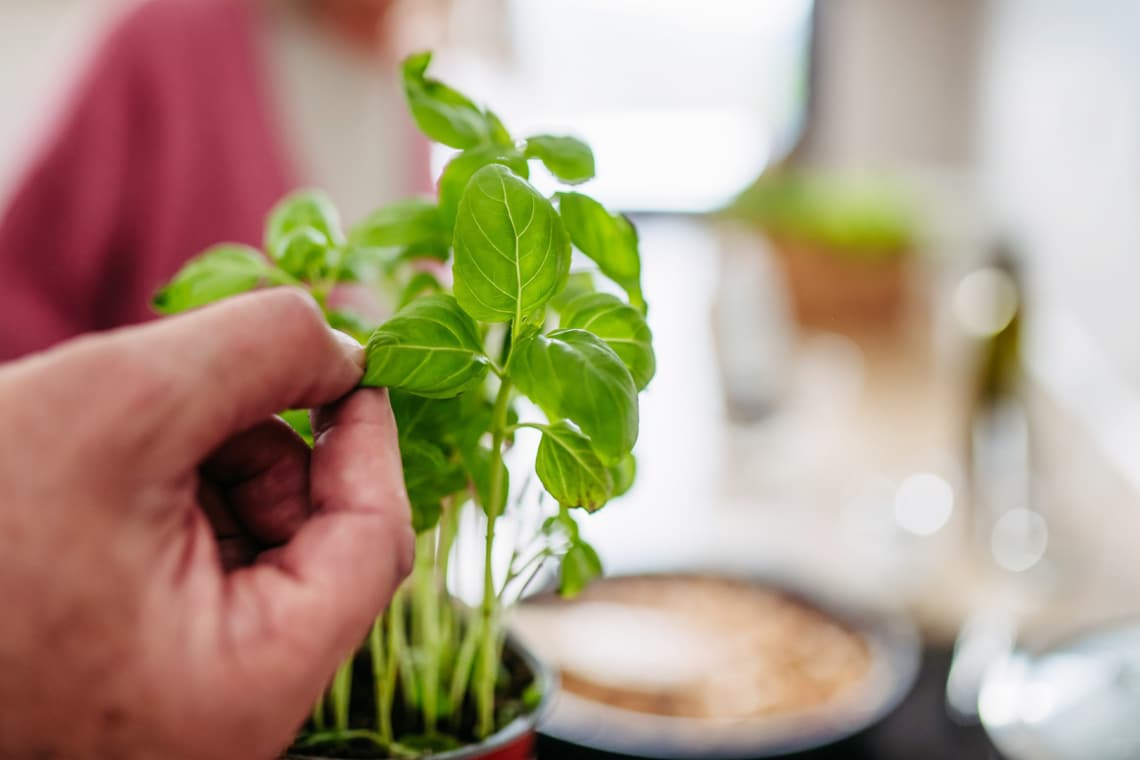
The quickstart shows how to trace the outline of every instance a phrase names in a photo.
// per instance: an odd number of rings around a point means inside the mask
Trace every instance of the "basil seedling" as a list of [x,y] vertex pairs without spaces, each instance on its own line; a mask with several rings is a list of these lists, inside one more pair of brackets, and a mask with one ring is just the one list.
[[[319,191],[301,191],[286,198],[269,214],[262,253],[241,245],[218,246],[189,262],[154,299],[163,314],[189,309],[254,288],[284,284],[305,288],[315,297],[332,325],[358,336],[368,346],[364,386],[389,387],[418,542],[414,573],[367,637],[376,717],[362,726],[351,711],[353,662],[340,668],[299,742],[314,747],[352,740],[371,741],[398,757],[442,750],[490,735],[513,710],[524,709],[525,685],[514,694],[497,692],[504,638],[503,611],[551,561],[559,563],[561,592],[576,594],[603,570],[597,553],[580,535],[573,510],[595,511],[631,487],[637,469],[632,452],[638,436],[638,396],[655,375],[656,364],[642,291],[638,235],[631,222],[575,189],[546,198],[529,183],[531,161],[570,186],[594,177],[594,157],[588,145],[572,137],[541,135],[517,141],[494,114],[457,90],[427,76],[432,54],[423,52],[403,63],[404,88],[412,115],[425,136],[459,151],[442,171],[436,197],[407,199],[382,207],[346,231],[332,202]],[[474,524],[459,517],[466,504],[474,504],[483,515],[484,589],[479,608],[467,611],[448,595],[446,580],[455,541]],[[499,521],[508,512],[544,511],[544,503],[556,508],[529,542],[515,550],[504,577],[497,577],[492,561]],[[335,288],[349,282],[372,286],[398,310],[379,326],[331,303]],[[570,270],[575,249],[626,297],[596,291],[593,273]],[[518,435],[539,435],[535,461],[525,462],[508,450]],[[511,482],[530,482],[531,469],[543,489],[537,500],[522,487],[511,500]],[[306,414],[293,410],[285,416],[303,435],[311,435]],[[520,420],[520,408],[540,411]]]

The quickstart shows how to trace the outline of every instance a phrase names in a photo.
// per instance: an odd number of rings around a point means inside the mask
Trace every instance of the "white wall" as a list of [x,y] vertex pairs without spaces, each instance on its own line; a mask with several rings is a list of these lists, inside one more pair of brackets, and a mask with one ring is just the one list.
[[1037,297],[1044,303],[1068,305],[1084,329],[1118,362],[1134,383],[1140,383],[1140,70],[1140,3],[1128,0],[993,0],[985,54],[979,139],[985,195],[996,216],[1008,221],[1030,255]]
[[842,168],[878,170],[928,168],[960,169],[972,163],[974,156],[973,129],[979,41],[984,21],[985,0],[819,0],[816,111],[811,140],[810,156],[813,161]]

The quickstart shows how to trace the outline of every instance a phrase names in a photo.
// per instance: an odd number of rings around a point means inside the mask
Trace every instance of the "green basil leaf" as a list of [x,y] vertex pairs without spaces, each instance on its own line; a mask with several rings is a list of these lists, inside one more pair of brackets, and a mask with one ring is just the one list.
[[561,562],[560,582],[559,593],[566,598],[573,598],[586,588],[591,581],[602,574],[603,568],[600,558],[594,548],[583,540],[577,539],[571,545]]
[[292,230],[282,238],[274,253],[279,267],[293,276],[304,279],[313,279],[321,275],[326,268],[326,253],[330,246],[330,240],[315,227],[305,226]]
[[498,164],[506,166],[519,176],[526,180],[529,176],[529,166],[525,158],[511,147],[504,147],[496,145],[485,145],[465,150],[453,158],[444,168],[439,181],[439,209],[443,222],[448,229],[453,229],[462,195],[472,177],[479,169],[491,164]]
[[552,309],[559,313],[563,312],[567,306],[582,296],[596,292],[596,287],[592,273],[587,271],[579,271],[570,273],[565,287],[549,304]]
[[438,446],[416,439],[403,439],[400,445],[403,464],[405,485],[412,508],[413,526],[417,533],[431,529],[437,524],[441,513],[443,499],[463,489],[467,485],[463,469],[448,460]]
[[350,335],[363,344],[367,343],[369,337],[377,325],[370,324],[360,315],[345,309],[335,309],[328,312],[327,319],[330,326]]
[[426,271],[420,271],[413,274],[401,291],[397,309],[403,308],[425,293],[438,293],[444,290],[443,286],[435,275]]
[[443,398],[455,396],[484,377],[489,367],[489,361],[484,354],[476,325],[450,295],[439,294],[418,298],[373,332],[367,347],[367,367],[362,384],[366,386],[397,388],[428,397]]
[[526,143],[525,155],[529,158],[538,158],[554,176],[568,184],[578,184],[592,179],[595,175],[595,162],[593,153],[589,146],[576,138],[564,136],[540,135],[529,138]]
[[289,410],[281,413],[280,417],[301,436],[310,447],[313,445],[313,432],[311,422],[310,410],[299,409],[301,410]]
[[430,255],[436,258],[446,258],[452,240],[449,229],[444,223],[439,208],[432,202],[426,199],[414,198],[391,203],[375,211],[350,231],[349,239],[352,245],[369,248],[399,247],[416,251],[420,255]]
[[442,445],[448,437],[457,421],[462,419],[462,401],[465,396],[442,399],[427,398],[396,389],[390,389],[389,396],[401,440],[414,438]]
[[560,327],[588,330],[602,339],[623,361],[633,377],[638,390],[644,390],[656,372],[656,361],[652,343],[652,334],[642,313],[618,298],[604,293],[595,293],[583,296],[569,304],[561,315]]
[[614,484],[610,469],[600,459],[588,439],[563,421],[544,427],[536,459],[536,472],[547,491],[562,505],[583,508],[590,512],[600,509],[610,497]]
[[465,95],[438,81],[426,77],[426,71],[432,59],[432,53],[426,52],[407,57],[403,65],[403,82],[405,95],[413,116],[420,130],[432,140],[454,148],[463,149],[491,141],[497,131],[495,124],[498,120],[493,121]]
[[596,200],[580,193],[558,193],[561,217],[575,246],[596,263],[602,272],[626,291],[633,305],[645,312],[645,304],[640,284],[641,265],[636,228],[625,217],[611,214]]
[[604,464],[615,464],[633,449],[638,433],[638,407],[637,390],[629,371],[617,354],[598,337],[583,329],[556,330],[548,335],[538,335],[516,344],[510,363],[509,372],[520,390],[539,406],[551,420],[569,419],[588,437]]
[[372,285],[377,285],[390,276],[401,261],[401,251],[396,248],[380,248],[364,246],[354,246],[350,244],[344,249],[341,270],[344,279]]
[[487,108],[484,113],[488,125],[491,141],[496,144],[501,146],[514,148],[514,140],[505,126],[498,116]]
[[282,282],[281,273],[274,269],[261,253],[250,247],[234,244],[223,244],[209,249],[190,261],[153,297],[152,306],[160,314],[172,314],[196,308],[268,284]]
[[[477,446],[462,453],[464,465],[478,495],[479,503],[486,513],[491,507],[491,452],[489,448],[482,446]],[[500,458],[500,470],[502,481],[501,493],[495,508],[495,514],[500,515],[505,510],[509,494],[509,471]]]
[[569,239],[552,205],[530,185],[502,165],[491,164],[476,172],[463,193],[455,228],[454,292],[461,306],[473,317],[485,322],[513,321],[520,326],[526,316],[545,306],[563,287],[568,276],[571,256]]
[[611,475],[613,479],[614,486],[611,498],[615,498],[626,494],[632,487],[636,479],[637,471],[637,462],[636,458],[632,453],[625,457],[616,465],[610,468]]
[[266,226],[264,246],[270,256],[276,259],[281,259],[283,243],[288,235],[295,230],[307,227],[312,228],[321,233],[334,246],[342,246],[346,241],[342,231],[339,213],[329,197],[325,193],[315,190],[303,190],[288,195],[274,207],[270,213]]
[[580,531],[579,526],[565,505],[560,505],[560,513],[544,520],[541,530],[544,535],[551,537],[562,536],[571,544],[578,540]]

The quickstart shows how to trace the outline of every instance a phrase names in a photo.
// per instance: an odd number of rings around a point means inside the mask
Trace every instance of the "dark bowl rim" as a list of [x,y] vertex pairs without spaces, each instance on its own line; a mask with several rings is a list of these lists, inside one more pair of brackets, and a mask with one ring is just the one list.
[[[895,607],[839,600],[836,589],[798,575],[766,569],[746,569],[709,562],[672,565],[641,566],[597,580],[661,576],[718,578],[767,587],[832,616],[865,638],[878,654],[891,680],[874,705],[833,721],[822,717],[804,730],[794,730],[776,739],[731,742],[719,745],[677,746],[674,736],[658,734],[653,742],[627,731],[631,721],[711,727],[711,723],[693,719],[679,719],[637,713],[592,702],[604,724],[587,731],[559,724],[557,701],[539,726],[540,734],[564,743],[609,753],[665,760],[731,760],[776,757],[819,748],[845,739],[879,722],[896,709],[916,683],[921,657],[921,639],[917,628],[906,613]],[[531,599],[543,596],[546,590],[534,594]],[[583,704],[589,700],[574,697]]]

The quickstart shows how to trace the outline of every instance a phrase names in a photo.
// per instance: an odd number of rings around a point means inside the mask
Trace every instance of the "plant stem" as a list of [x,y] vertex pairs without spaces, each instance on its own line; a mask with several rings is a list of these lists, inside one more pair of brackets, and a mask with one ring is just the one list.
[[325,696],[323,692],[318,698],[314,705],[312,713],[312,722],[315,730],[319,732],[326,730],[325,713]]
[[[442,602],[439,609],[440,622],[439,647],[441,688],[454,665],[455,654],[458,647],[454,604],[447,592],[450,559],[458,528],[458,517],[461,510],[458,503],[445,504],[440,525],[436,562],[437,586]],[[447,708],[449,712],[456,709],[453,703],[448,703]]]
[[449,694],[449,698],[452,708],[452,720],[453,728],[457,723],[462,713],[461,709],[471,676],[472,670],[480,639],[480,626],[477,618],[473,614],[465,617],[465,628],[460,646],[457,655]]
[[372,666],[373,681],[377,714],[377,726],[381,737],[385,743],[391,743],[393,738],[391,734],[390,706],[386,705],[383,696],[386,673],[383,643],[383,615],[376,618],[371,629],[369,637],[369,648]]
[[407,641],[406,593],[407,589],[405,585],[399,589],[393,598],[389,611],[389,615],[392,620],[389,629],[389,635],[392,639],[391,644],[397,660],[396,664],[399,668],[405,704],[408,708],[414,708],[419,702],[419,693],[412,660],[412,654],[409,649]]
[[393,733],[392,722],[392,712],[394,708],[395,691],[397,682],[399,654],[397,650],[397,641],[396,630],[400,622],[389,610],[387,617],[388,630],[385,642],[386,646],[385,661],[382,685],[378,701],[378,710],[380,733],[384,736],[392,737]]
[[494,405],[492,416],[489,503],[484,505],[488,520],[485,541],[484,576],[484,589],[480,621],[480,664],[477,671],[476,698],[478,713],[478,733],[482,738],[490,735],[494,729],[494,719],[495,683],[498,672],[497,634],[495,629],[498,598],[494,583],[493,550],[496,524],[504,486],[502,474],[503,456],[503,447],[506,431],[511,388],[509,379],[503,378]]
[[349,720],[353,663],[353,658],[351,657],[339,667],[334,677],[331,691],[335,726],[340,731],[348,731]]
[[417,619],[416,627],[418,636],[415,642],[416,649],[420,652],[419,663],[421,706],[424,724],[424,732],[429,735],[435,733],[438,715],[439,661],[439,620],[438,616],[439,600],[435,572],[436,530],[425,532],[417,537],[416,564],[413,574],[414,613]]
[[500,598],[506,593],[508,586],[521,577],[529,570],[534,570],[530,577],[541,570],[543,562],[551,556],[552,552],[549,549],[546,548],[532,556],[516,570],[512,569],[509,574],[501,589]]

